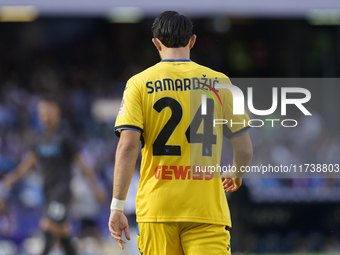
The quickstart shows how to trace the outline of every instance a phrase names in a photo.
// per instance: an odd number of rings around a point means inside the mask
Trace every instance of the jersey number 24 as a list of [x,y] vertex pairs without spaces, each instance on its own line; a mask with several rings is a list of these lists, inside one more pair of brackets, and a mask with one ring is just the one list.
[[[183,110],[181,105],[178,101],[173,98],[169,97],[163,97],[156,102],[153,107],[160,114],[164,108],[169,107],[171,111],[171,116],[158,135],[153,144],[153,156],[181,156],[181,145],[165,145],[174,131],[180,122],[182,118],[183,114]],[[193,118],[190,124],[185,133],[186,138],[188,143],[202,143],[202,156],[212,157],[212,145],[216,143],[216,136],[213,132],[214,104],[213,99],[207,98],[207,115],[201,115],[201,105],[200,105]],[[198,130],[202,122],[203,120],[203,133],[198,133]]]

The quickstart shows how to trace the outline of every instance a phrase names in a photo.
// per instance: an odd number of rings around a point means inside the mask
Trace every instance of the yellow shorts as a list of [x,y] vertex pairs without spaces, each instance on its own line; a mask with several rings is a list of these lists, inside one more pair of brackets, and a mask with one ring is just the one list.
[[177,222],[151,223],[142,223],[137,223],[137,243],[141,255],[205,255],[209,254],[227,255],[231,255],[230,242],[230,235],[229,231],[225,229],[225,226],[199,223]]

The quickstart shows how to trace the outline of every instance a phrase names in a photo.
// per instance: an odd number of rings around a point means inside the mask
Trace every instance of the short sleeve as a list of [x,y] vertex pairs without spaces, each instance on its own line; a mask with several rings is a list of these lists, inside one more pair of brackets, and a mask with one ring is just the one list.
[[[250,119],[246,111],[244,111],[244,114],[237,115],[233,114],[233,95],[229,89],[224,88],[223,91],[224,100],[223,101],[223,105],[224,119],[228,121],[227,122],[223,127],[223,135],[229,139],[233,138],[246,132],[252,129]],[[228,77],[227,79],[228,83],[226,84],[232,84],[229,79]]]
[[144,128],[143,119],[142,102],[140,89],[130,80],[127,83],[123,96],[120,108],[117,117],[114,130],[115,130],[115,134],[119,137],[122,130],[127,129],[135,130],[141,133],[143,132],[143,126]]
[[32,145],[31,143],[31,147],[30,145],[28,150],[33,152],[36,153],[37,149],[37,143],[35,140]]
[[37,148],[39,141],[39,136],[36,134],[34,134],[31,139],[32,139],[28,148],[28,151],[32,151],[33,153],[37,153]]

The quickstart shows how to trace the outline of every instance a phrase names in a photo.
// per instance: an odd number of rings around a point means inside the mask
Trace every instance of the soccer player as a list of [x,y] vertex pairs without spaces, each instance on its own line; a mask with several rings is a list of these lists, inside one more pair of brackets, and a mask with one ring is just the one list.
[[[230,82],[227,76],[200,65],[190,60],[190,49],[195,45],[196,37],[192,32],[193,24],[186,16],[174,11],[165,11],[155,19],[152,27],[153,37],[152,41],[160,54],[161,62],[132,77],[127,83],[116,122],[115,131],[120,138],[116,153],[113,194],[109,224],[109,230],[122,249],[124,249],[123,230],[126,238],[130,240],[129,226],[123,211],[124,201],[127,194],[139,149],[139,140],[142,144],[142,158],[138,191],[136,201],[137,229],[137,240],[140,254],[147,255],[184,254],[188,255],[230,254],[230,235],[226,227],[231,227],[230,215],[224,192],[234,192],[241,186],[243,172],[227,173],[222,186],[220,177],[215,179],[215,173],[199,171],[196,166],[215,166],[220,163],[222,146],[223,134],[229,138],[234,148],[233,166],[237,169],[250,164],[252,156],[252,144],[247,131],[251,128],[248,124],[249,118],[246,113],[239,115],[233,115],[232,93],[227,89],[214,89],[213,84],[219,81]],[[205,106],[201,100],[203,94],[212,94],[213,91],[218,92],[221,103],[214,104],[213,98],[207,98]],[[230,119],[226,125],[213,125],[213,119]],[[245,124],[231,125],[232,122]]]
[[69,227],[66,222],[67,211],[71,196],[70,190],[71,170],[71,166],[74,161],[79,165],[83,173],[88,180],[91,187],[96,197],[99,201],[103,201],[105,197],[104,193],[98,187],[94,176],[91,170],[85,165],[81,159],[78,148],[75,142],[62,127],[61,122],[61,110],[57,100],[52,96],[45,96],[39,102],[37,107],[39,120],[43,127],[43,132],[36,140],[34,145],[29,153],[13,172],[4,177],[4,183],[10,187],[32,169],[36,162],[42,172],[44,183],[45,205],[45,215],[40,222],[40,226],[44,233],[45,239],[45,246],[41,254],[47,255],[52,248],[55,240],[59,239],[62,246],[67,255],[77,254],[71,242]]

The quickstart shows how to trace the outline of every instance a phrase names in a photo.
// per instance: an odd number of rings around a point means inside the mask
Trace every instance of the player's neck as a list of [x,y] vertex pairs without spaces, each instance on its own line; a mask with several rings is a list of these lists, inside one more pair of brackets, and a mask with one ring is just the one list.
[[161,56],[162,60],[165,59],[190,59],[190,50],[186,47],[180,48],[168,48],[164,50],[161,52]]
[[48,134],[52,134],[57,133],[60,127],[59,124],[57,125],[50,126],[45,128],[45,133]]

